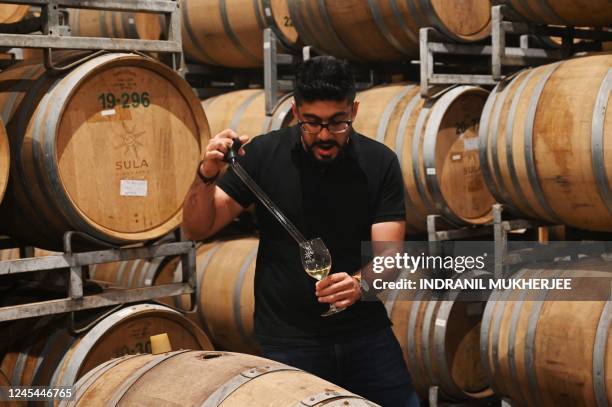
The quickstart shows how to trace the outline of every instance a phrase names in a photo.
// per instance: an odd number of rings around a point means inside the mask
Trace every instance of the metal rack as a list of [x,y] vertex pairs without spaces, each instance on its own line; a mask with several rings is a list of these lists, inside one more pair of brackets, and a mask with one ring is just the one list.
[[[433,28],[421,28],[420,33],[421,93],[424,97],[429,97],[429,88],[433,85],[467,84],[482,85],[495,85],[506,76],[524,67],[539,65],[568,57],[577,52],[601,50],[601,42],[612,41],[612,32],[528,23],[522,22],[504,5],[492,6],[492,33],[490,42],[484,42],[473,44],[461,44],[453,43]],[[547,39],[551,37],[562,37],[562,44],[556,45]],[[575,38],[583,41],[574,43]]]
[[[279,46],[283,46],[274,32],[271,28],[266,28],[263,33],[264,77],[265,103],[265,107],[266,115],[270,116],[273,115],[274,109],[279,102],[281,92],[290,92],[293,88],[293,82],[285,77],[279,75],[279,71],[285,67],[293,67],[300,61],[300,57],[296,55],[278,52]],[[304,53],[301,59],[305,60],[309,58],[310,47],[304,47]]]
[[[17,276],[26,273],[48,271],[55,274],[60,285],[64,285],[66,292],[65,298],[0,307],[0,322],[47,315],[78,311],[115,305],[150,300],[163,297],[194,293],[195,285],[195,243],[191,241],[181,241],[167,242],[168,238],[164,238],[157,242],[131,247],[113,247],[85,234],[78,232],[67,232],[64,236],[64,251],[60,254],[34,258],[34,257],[0,262],[0,276]],[[145,259],[164,256],[181,256],[182,272],[181,282],[133,289],[106,290],[99,294],[85,295],[83,288],[88,266],[97,264],[138,259]],[[77,252],[72,249],[81,241],[106,248],[105,249]],[[3,248],[11,247],[10,243],[4,240]],[[28,252],[29,248],[19,248],[23,252]]]
[[[430,243],[447,241],[485,238],[492,239],[494,252],[493,269],[494,278],[502,278],[510,274],[513,267],[533,261],[552,260],[560,255],[554,247],[549,250],[541,249],[536,253],[532,250],[509,250],[509,235],[514,232],[525,230],[547,230],[559,226],[534,220],[524,219],[518,219],[512,215],[512,211],[506,208],[501,204],[494,204],[492,208],[493,220],[491,224],[458,228],[449,224],[440,215],[429,215],[427,219],[428,239]],[[568,248],[565,254],[571,257],[577,257],[582,253],[601,254],[610,250],[609,245],[604,246],[596,243],[598,239],[592,239],[591,234],[581,235],[580,231],[575,231],[572,237],[582,237],[595,242],[590,246],[586,243],[573,248]],[[433,250],[437,250],[436,245],[429,245]]]
[[[0,248],[19,248],[22,259],[0,262],[0,277],[20,278],[34,272],[46,271],[51,274],[56,285],[65,288],[66,297],[57,299],[0,307],[0,322],[70,312],[73,320],[76,311],[155,299],[163,297],[195,293],[195,243],[183,240],[177,233],[168,241],[167,237],[155,242],[129,247],[115,247],[79,232],[67,232],[64,237],[62,254],[33,258],[33,248],[20,246],[6,238],[0,239]],[[56,66],[53,60],[53,50],[64,49],[139,52],[154,52],[169,55],[168,65],[178,72],[182,67],[181,25],[178,0],[0,0],[0,4],[13,4],[41,6],[41,17],[28,18],[13,24],[0,24],[0,47],[19,48],[43,48],[45,53],[44,63],[48,69],[62,71],[68,68]],[[103,290],[100,294],[87,295],[84,291],[84,284],[89,265],[137,259],[145,259],[164,256],[180,256],[182,263],[182,277],[179,283],[132,289]],[[145,12],[163,14],[166,20],[164,40],[150,40],[90,37],[72,37],[65,8],[89,9],[124,12]],[[79,251],[73,250],[79,244],[102,249]]]
[[[45,63],[48,68],[54,68],[52,50],[61,49],[124,51],[154,52],[171,55],[170,66],[176,70],[180,69],[182,57],[181,25],[178,0],[21,0],[0,0],[0,4],[13,4],[41,6],[41,16],[27,19],[17,23],[7,24],[0,24],[0,46],[15,48],[43,48],[45,52]],[[66,8],[76,8],[126,12],[132,11],[139,12],[161,13],[166,16],[166,27],[165,40],[122,39],[116,38],[84,37],[73,37],[62,10]],[[43,34],[29,34],[40,29]]]

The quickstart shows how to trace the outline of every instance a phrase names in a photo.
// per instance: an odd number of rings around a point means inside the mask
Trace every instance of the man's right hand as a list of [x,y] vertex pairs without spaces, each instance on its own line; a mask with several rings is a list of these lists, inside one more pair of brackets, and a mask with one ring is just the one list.
[[[199,169],[202,174],[207,177],[213,177],[218,174],[227,164],[224,160],[225,155],[231,147],[235,138],[239,138],[239,139],[243,147],[250,139],[247,135],[243,135],[239,136],[236,132],[230,129],[226,129],[214,136],[207,145],[204,159]],[[241,156],[245,154],[244,148],[240,147],[239,153]]]

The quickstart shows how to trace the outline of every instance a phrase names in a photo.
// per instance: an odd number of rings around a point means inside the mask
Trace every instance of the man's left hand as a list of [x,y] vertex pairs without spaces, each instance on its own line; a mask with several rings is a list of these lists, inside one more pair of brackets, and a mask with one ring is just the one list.
[[338,308],[345,308],[355,303],[361,296],[359,284],[355,278],[346,273],[335,273],[328,276],[324,279],[316,283],[316,293],[319,302],[333,304]]

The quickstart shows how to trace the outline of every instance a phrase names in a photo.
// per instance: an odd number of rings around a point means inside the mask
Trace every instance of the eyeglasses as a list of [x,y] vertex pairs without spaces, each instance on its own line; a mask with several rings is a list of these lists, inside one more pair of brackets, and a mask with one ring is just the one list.
[[319,134],[325,127],[331,133],[336,134],[340,134],[346,132],[352,124],[352,120],[348,120],[344,121],[332,121],[328,123],[312,122],[299,121],[298,124],[303,132],[310,134]]

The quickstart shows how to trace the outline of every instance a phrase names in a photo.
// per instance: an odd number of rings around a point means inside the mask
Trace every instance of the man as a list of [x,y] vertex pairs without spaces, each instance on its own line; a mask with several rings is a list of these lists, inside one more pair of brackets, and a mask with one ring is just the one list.
[[[303,369],[386,407],[418,405],[398,343],[391,330],[384,306],[378,301],[360,301],[361,241],[402,241],[405,233],[402,173],[396,155],[382,144],[356,133],[351,126],[358,110],[354,80],[348,64],[331,57],[316,57],[302,64],[296,73],[293,113],[300,121],[297,126],[259,136],[247,144],[248,138],[227,129],[215,136],[208,145],[205,158],[198,170],[198,177],[187,196],[184,208],[184,230],[190,239],[203,239],[215,234],[256,199],[231,170],[217,181],[224,164],[222,159],[237,136],[244,145],[240,152],[239,162],[258,184],[308,239],[321,237],[331,253],[332,269],[328,277],[317,283],[303,271],[298,245],[275,219],[258,202],[256,208],[260,229],[260,241],[255,274],[255,333],[265,357]],[[332,303],[344,311],[325,318],[320,316]]]

